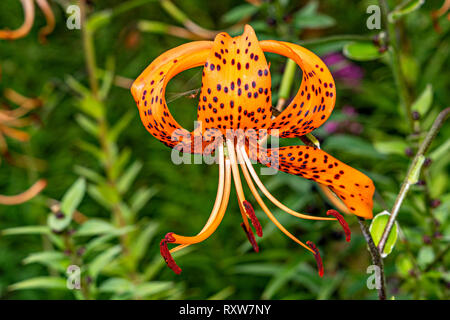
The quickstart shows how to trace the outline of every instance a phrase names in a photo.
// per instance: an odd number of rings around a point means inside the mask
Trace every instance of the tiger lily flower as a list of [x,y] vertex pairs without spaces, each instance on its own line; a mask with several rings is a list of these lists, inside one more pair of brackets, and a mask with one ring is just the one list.
[[[350,229],[342,216],[336,210],[328,210],[327,217],[318,217],[297,212],[282,204],[264,186],[252,165],[252,160],[288,173],[315,181],[330,188],[342,201],[352,214],[366,218],[372,218],[374,185],[367,176],[327,154],[319,148],[302,145],[266,149],[261,142],[269,135],[285,138],[299,137],[309,133],[323,124],[330,115],[334,107],[336,96],[334,81],[327,67],[315,54],[296,44],[271,40],[258,41],[253,29],[247,25],[242,35],[234,38],[223,32],[217,35],[214,41],[198,41],[185,44],[165,52],[153,61],[133,83],[131,90],[138,107],[141,119],[148,132],[170,148],[189,153],[214,153],[218,160],[219,176],[217,195],[210,217],[201,231],[196,236],[183,236],[170,232],[160,242],[160,251],[168,266],[177,274],[181,272],[170,253],[205,240],[217,229],[223,218],[229,201],[231,185],[233,179],[243,221],[241,225],[255,251],[259,251],[250,223],[258,235],[262,237],[262,228],[249,201],[245,198],[241,178],[241,171],[256,201],[267,216],[282,232],[314,255],[318,264],[319,276],[323,276],[323,266],[319,251],[311,241],[303,243],[282,226],[266,205],[258,190],[276,206],[287,213],[302,219],[338,221],[346,233],[346,240],[350,241]],[[198,121],[202,124],[190,132],[180,126],[172,116],[166,104],[165,91],[168,81],[183,70],[203,66],[202,86],[198,108]],[[272,119],[271,86],[271,76],[264,52],[277,53],[295,61],[303,72],[303,78],[298,92],[290,104],[276,117]],[[168,243],[180,245],[169,251]]]

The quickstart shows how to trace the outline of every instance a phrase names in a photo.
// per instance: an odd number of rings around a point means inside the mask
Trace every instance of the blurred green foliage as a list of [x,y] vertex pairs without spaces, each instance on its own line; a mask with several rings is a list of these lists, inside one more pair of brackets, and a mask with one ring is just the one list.
[[[173,26],[181,27],[186,17],[204,28],[240,34],[242,27],[233,25],[246,21],[254,27],[260,39],[277,39],[302,44],[323,57],[344,52],[337,63],[328,63],[336,79],[338,92],[335,110],[328,122],[313,133],[321,140],[323,149],[371,177],[376,186],[374,214],[391,208],[415,151],[434,119],[449,102],[449,22],[444,15],[434,26],[431,13],[439,8],[441,1],[428,2],[416,10],[399,11],[395,16],[403,70],[414,111],[420,114],[412,133],[402,108],[387,55],[370,40],[381,31],[366,29],[366,7],[376,1],[329,0],[325,1],[215,1],[195,0],[173,1],[181,12],[174,12],[168,1],[92,1],[88,6],[100,89],[97,95],[90,90],[81,30],[67,30],[65,9],[72,1],[50,1],[56,20],[56,28],[43,45],[38,39],[38,29],[46,23],[38,9],[33,28],[25,38],[12,41],[0,40],[0,104],[4,109],[17,107],[2,94],[8,87],[28,97],[39,97],[44,105],[33,113],[33,124],[25,129],[33,138],[24,144],[7,138],[9,157],[2,156],[0,167],[0,194],[15,194],[25,189],[39,177],[47,179],[48,186],[41,195],[22,205],[0,207],[0,299],[172,299],[176,298],[221,299],[375,299],[378,293],[367,288],[367,267],[372,263],[355,217],[347,218],[354,234],[348,246],[337,226],[319,222],[300,221],[277,210],[273,212],[287,228],[302,239],[316,241],[325,261],[325,277],[318,278],[312,256],[280,233],[267,219],[263,218],[264,236],[260,241],[261,253],[253,253],[239,226],[240,216],[237,201],[231,201],[225,219],[216,233],[207,241],[180,252],[176,259],[183,269],[181,276],[175,276],[159,255],[159,240],[169,231],[190,235],[202,228],[215,196],[218,173],[214,165],[174,165],[170,160],[171,150],[149,135],[141,123],[127,85],[159,54],[188,40],[174,36]],[[428,155],[433,161],[425,167],[402,207],[398,218],[399,238],[392,252],[384,261],[389,295],[397,298],[447,299],[449,283],[450,197],[448,185],[450,128],[448,124],[441,129]],[[280,173],[263,178],[269,189],[291,208],[320,215],[331,206],[312,182]],[[196,118],[196,98],[189,97],[201,84],[201,70],[197,68],[175,76],[167,90],[173,114],[182,126],[191,129]],[[0,29],[17,27],[24,21],[20,2],[16,0],[0,1]],[[269,54],[275,101],[286,61],[281,57]],[[66,289],[67,267],[72,264],[79,265],[82,273],[81,290]],[[301,75],[297,70],[293,91],[300,87]],[[140,29],[143,21],[159,22]],[[27,161],[18,163],[18,154],[26,155]],[[348,65],[353,72],[341,72]]]

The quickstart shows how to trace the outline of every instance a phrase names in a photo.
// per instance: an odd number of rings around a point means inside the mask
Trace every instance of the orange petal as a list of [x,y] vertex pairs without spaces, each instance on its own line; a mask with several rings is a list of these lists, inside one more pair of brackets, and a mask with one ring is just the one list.
[[251,129],[268,128],[271,115],[271,79],[268,65],[263,52],[254,31],[250,26],[246,24],[244,33],[240,36],[233,38],[226,33],[221,33],[216,36],[213,46],[205,64],[204,68],[198,114],[198,120],[202,122],[205,129],[212,128],[217,128],[224,133],[226,129]]
[[375,189],[372,180],[362,173],[355,169],[336,159],[325,152],[317,148],[308,146],[290,146],[286,147],[267,149],[267,154],[264,151],[259,154],[259,161],[268,166],[273,167],[281,171],[300,176],[318,182],[331,188],[344,203],[352,214],[366,218],[372,218],[373,196]]
[[336,98],[335,85],[333,78],[325,63],[313,53],[302,47],[291,43],[269,40],[260,42],[261,48],[266,52],[273,52],[287,57],[295,61],[302,70],[303,74],[302,82],[298,92],[292,101],[272,122],[270,129],[278,129],[280,137],[298,137],[306,134],[321,126],[329,117],[334,107]]
[[183,140],[190,148],[192,144],[190,133],[179,125],[169,112],[165,97],[165,91],[168,81],[177,74],[187,69],[203,65],[209,53],[212,42],[206,41],[198,41],[182,45],[166,52],[161,55],[150,64],[134,82],[131,89],[132,94],[138,106],[141,120],[146,128],[152,135],[165,144],[172,148],[176,146],[180,148],[185,147]]
[[30,31],[32,27],[34,19],[34,4],[33,0],[21,0],[24,12],[25,17],[22,26],[15,30],[0,30],[0,39],[7,39],[11,40],[21,38],[27,35]]

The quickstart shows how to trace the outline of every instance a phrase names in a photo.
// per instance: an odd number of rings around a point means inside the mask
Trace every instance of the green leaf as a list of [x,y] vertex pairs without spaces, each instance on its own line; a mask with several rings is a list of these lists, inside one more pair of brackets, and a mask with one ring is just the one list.
[[84,196],[86,188],[86,183],[84,178],[79,178],[68,190],[64,195],[61,201],[61,205],[60,209],[64,216],[60,218],[54,214],[50,214],[48,218],[48,224],[52,230],[61,231],[67,227],[70,223],[72,219],[74,212],[82,200]]
[[90,31],[88,32],[93,32],[99,28],[106,25],[110,22],[113,15],[113,11],[110,9],[106,9],[101,11],[95,12],[89,16],[89,18],[86,24],[86,28]]
[[113,207],[114,205],[119,203],[120,199],[119,195],[117,193],[116,189],[115,189],[111,186],[105,183],[101,183],[103,184],[95,185],[89,185],[88,190],[88,194],[95,200],[106,208],[109,209]]
[[31,253],[28,257],[23,260],[24,265],[25,264],[38,263],[44,265],[62,272],[66,272],[65,271],[70,262],[69,258],[61,252],[55,251],[45,251],[43,252]]
[[88,179],[94,182],[101,183],[105,181],[105,178],[93,170],[89,168],[83,166],[77,165],[75,165],[74,169],[75,173]]
[[110,248],[96,257],[89,265],[88,270],[89,274],[95,279],[102,270],[115,259],[115,258],[121,251],[122,250],[120,245],[116,245],[116,246]]
[[414,266],[413,263],[410,258],[406,255],[399,255],[396,260],[395,264],[396,264],[397,271],[404,277],[409,277],[410,273]]
[[77,146],[84,151],[85,151],[91,154],[99,160],[103,162],[105,162],[104,161],[106,157],[105,153],[98,147],[90,143],[80,140],[82,141],[78,141]]
[[318,1],[309,1],[297,14],[305,16],[309,16],[314,15],[317,11],[319,5]]
[[[384,211],[375,216],[371,224],[369,229],[374,241],[374,245],[378,246],[390,216],[390,212]],[[391,253],[394,247],[397,240],[398,234],[398,229],[397,222],[395,222],[393,228],[392,228],[387,240],[383,251],[382,256],[385,257]]]
[[111,232],[116,231],[116,228],[111,224],[105,221],[98,219],[90,219],[81,225],[81,226],[74,235],[77,236],[89,236],[102,234],[106,234]]
[[405,151],[404,151],[408,146],[408,145],[404,140],[398,139],[392,139],[388,141],[375,141],[374,144],[375,149],[379,152],[385,154],[396,154],[401,155],[403,156]]
[[411,108],[413,111],[417,111],[422,116],[424,116],[430,108],[432,104],[433,98],[433,89],[431,84],[428,84],[424,90],[421,94],[413,104]]
[[174,283],[170,282],[156,281],[151,281],[153,282],[144,283],[136,286],[136,288],[134,291],[134,296],[144,298],[166,291],[173,288],[174,287]]
[[33,253],[23,260],[23,263],[26,264],[35,263],[39,263],[49,261],[55,261],[62,260],[67,258],[68,257],[61,252],[55,251],[45,251],[43,252]]
[[61,278],[57,277],[36,277],[19,282],[9,286],[9,290],[13,291],[13,290],[36,289],[50,289],[67,290],[66,279]]
[[117,183],[117,188],[120,193],[124,193],[128,190],[135,179],[142,168],[142,166],[143,166],[141,162],[137,160],[131,165],[119,179]]
[[336,150],[351,154],[360,157],[365,157],[375,159],[384,159],[386,156],[380,153],[369,143],[365,140],[359,137],[348,135],[341,134],[337,135],[333,135],[327,138],[323,144],[323,149],[328,150]]
[[295,27],[301,29],[318,29],[327,28],[332,26],[336,23],[334,19],[331,17],[326,15],[320,14],[315,14],[317,15],[307,16],[295,16],[294,21]]
[[390,23],[394,22],[403,16],[411,13],[419,9],[425,2],[425,0],[411,0],[401,4],[397,7],[389,14],[388,18]]
[[116,161],[115,160],[111,169],[111,175],[114,180],[116,178],[123,173],[121,172],[128,162],[131,156],[131,150],[128,148],[124,148],[120,153],[119,157]]
[[260,8],[250,4],[244,4],[239,6],[235,7],[226,13],[222,16],[222,21],[225,23],[233,24],[243,19],[251,16],[256,13],[259,9]]
[[282,287],[288,282],[295,273],[297,270],[299,265],[300,264],[296,263],[295,264],[289,265],[281,269],[277,273],[269,282],[262,294],[261,298],[264,299],[271,299],[276,293]]
[[158,223],[149,223],[146,228],[142,231],[141,232],[138,237],[132,244],[132,251],[134,258],[138,261],[143,257],[152,239],[155,235],[157,231],[158,227]]
[[343,54],[347,57],[354,60],[359,61],[368,61],[377,59],[382,57],[383,53],[380,53],[378,48],[371,42],[361,42],[351,42],[345,45],[343,49]]
[[116,141],[124,129],[126,129],[130,122],[133,118],[135,114],[135,113],[130,111],[123,116],[121,118],[111,129],[108,134],[108,140],[111,141]]
[[133,226],[129,226],[127,227],[121,228],[101,236],[95,238],[88,243],[85,247],[86,251],[85,250],[85,255],[88,255],[93,252],[97,250],[101,250],[103,248],[109,247],[108,241],[109,241],[117,237],[127,233],[133,231],[135,227]]
[[45,226],[27,226],[23,227],[20,227],[10,228],[2,230],[2,234],[6,236],[7,235],[14,235],[35,234],[46,234],[50,233],[50,231],[49,227]]
[[75,119],[80,126],[82,128],[87,132],[94,136],[95,137],[97,137],[99,133],[99,129],[97,124],[93,121],[87,117],[81,114],[77,114],[75,117]]
[[79,100],[77,105],[80,110],[96,119],[99,119],[103,117],[104,113],[104,105],[90,94],[88,94],[83,97]]
[[321,28],[325,28],[335,25],[335,20],[331,17],[317,12],[318,6],[318,1],[311,1],[301,9],[301,10],[294,14],[293,20],[295,27],[300,29],[309,28],[314,28],[318,29]]
[[434,252],[432,247],[428,246],[425,246],[420,249],[417,257],[417,261],[420,267],[423,268],[424,268],[434,260],[435,256]]
[[137,190],[133,195],[130,201],[131,206],[131,210],[135,213],[138,213],[154,195],[158,192],[156,188],[155,187],[149,188],[145,188],[145,187]]
[[109,293],[122,294],[134,290],[134,284],[128,280],[123,278],[110,278],[102,283],[98,290],[101,292],[105,292]]

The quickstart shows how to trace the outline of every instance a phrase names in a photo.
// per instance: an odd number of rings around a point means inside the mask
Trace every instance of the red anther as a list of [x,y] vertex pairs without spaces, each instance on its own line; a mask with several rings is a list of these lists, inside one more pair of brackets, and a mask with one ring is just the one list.
[[260,237],[264,236],[263,235],[262,228],[260,223],[256,216],[253,208],[251,204],[247,201],[243,201],[243,205],[245,209],[246,213],[247,213],[252,223],[252,224],[256,231],[256,234]]
[[176,274],[180,274],[182,270],[181,269],[176,263],[173,258],[167,246],[167,243],[175,242],[175,238],[173,237],[173,233],[167,233],[164,239],[161,240],[160,245],[160,252],[165,261],[169,268],[173,270]]
[[251,229],[247,230],[247,229],[244,223],[241,223],[241,226],[246,234],[248,239],[250,242],[255,252],[259,252],[259,248],[255,238]]
[[314,252],[314,256],[316,260],[319,273],[319,277],[323,277],[324,272],[322,259],[321,258],[319,250],[317,248],[313,242],[309,241],[306,242],[306,243]]
[[351,238],[351,231],[347,223],[341,214],[339,213],[335,210],[332,209],[327,211],[327,215],[331,215],[331,216],[335,217],[342,227],[345,233],[347,242],[350,242]]

